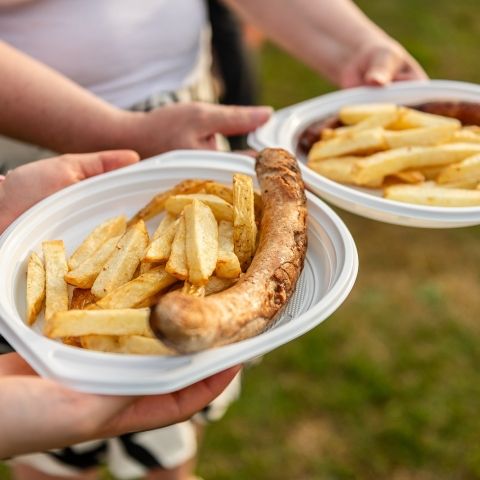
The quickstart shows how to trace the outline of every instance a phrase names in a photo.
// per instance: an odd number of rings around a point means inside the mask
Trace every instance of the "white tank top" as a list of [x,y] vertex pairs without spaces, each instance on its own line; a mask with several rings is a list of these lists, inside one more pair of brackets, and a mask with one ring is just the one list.
[[22,0],[0,0],[0,39],[53,68],[107,101],[120,107],[129,107],[155,93],[174,90],[194,84],[198,79],[205,62],[206,9],[203,0]]

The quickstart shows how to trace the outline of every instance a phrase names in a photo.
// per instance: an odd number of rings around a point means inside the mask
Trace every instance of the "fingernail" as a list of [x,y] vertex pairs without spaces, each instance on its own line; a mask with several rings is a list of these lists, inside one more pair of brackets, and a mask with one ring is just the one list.
[[366,75],[366,79],[367,83],[371,84],[382,85],[389,83],[389,77],[386,73],[376,71],[378,72],[373,72]]

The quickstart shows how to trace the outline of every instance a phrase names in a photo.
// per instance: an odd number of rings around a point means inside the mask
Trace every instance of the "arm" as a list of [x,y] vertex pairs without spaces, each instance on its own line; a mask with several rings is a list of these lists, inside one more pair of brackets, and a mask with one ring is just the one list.
[[413,78],[426,78],[425,73],[412,57],[395,41],[365,16],[351,0],[224,0],[229,4],[246,20],[255,24],[283,48],[340,86],[349,87],[364,84],[384,84],[394,80]]
[[264,123],[270,117],[270,110],[265,108],[243,107],[227,107],[196,103],[172,105],[146,113],[124,111],[106,103],[60,74],[0,41],[0,133],[39,145],[61,153],[72,152],[86,152],[102,150],[131,148],[138,152],[142,158],[176,148],[215,148],[214,133],[239,134],[249,132]]
[[53,381],[37,377],[28,365],[16,354],[7,354],[0,357],[0,423],[2,427],[2,434],[0,438],[0,459],[21,454],[61,447],[93,439],[109,437],[131,432],[147,430],[162,427],[185,420],[201,409],[219,395],[233,378],[240,368],[232,368],[179,391],[170,394],[141,397],[127,397],[79,393],[68,389]]

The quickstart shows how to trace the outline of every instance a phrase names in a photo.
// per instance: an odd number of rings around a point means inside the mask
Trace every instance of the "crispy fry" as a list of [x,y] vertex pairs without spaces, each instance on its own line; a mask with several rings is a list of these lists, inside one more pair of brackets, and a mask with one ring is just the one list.
[[144,336],[134,335],[122,336],[118,337],[118,353],[131,354],[154,355],[175,355],[174,351],[165,346],[162,342],[155,338],[149,338]]
[[415,128],[430,127],[449,124],[461,128],[461,123],[458,119],[433,114],[427,113],[404,107],[400,107],[400,114],[398,119],[395,123],[391,125],[391,128],[399,130]]
[[358,131],[367,130],[378,127],[382,127],[385,128],[398,120],[399,110],[398,108],[394,110],[382,112],[372,115],[353,125],[331,129],[325,129],[322,133],[322,140],[333,138],[339,136],[351,134]]
[[465,127],[460,130],[455,132],[452,139],[453,142],[476,143],[480,143],[480,131],[473,130],[469,127]]
[[385,188],[385,198],[402,202],[436,206],[455,207],[476,206],[480,205],[480,191],[476,190],[457,189],[451,188],[440,187],[433,185],[422,186],[400,185]]
[[204,285],[194,285],[190,283],[186,280],[182,288],[182,293],[199,297],[204,297],[206,288]]
[[205,184],[205,193],[213,195],[219,197],[233,206],[233,192],[231,188],[218,182],[210,181]]
[[146,221],[164,211],[165,207],[165,202],[172,196],[182,194],[188,194],[197,192],[203,189],[205,184],[209,180],[200,180],[196,179],[194,180],[186,180],[181,182],[169,190],[161,193],[152,198],[152,200],[129,220],[127,225],[131,226],[135,224],[140,220],[144,220]]
[[81,337],[72,337],[70,338],[80,339],[80,343],[83,348],[96,351],[105,352],[116,353],[119,351],[119,347],[118,336],[110,335],[86,335]]
[[322,140],[314,144],[308,155],[309,162],[318,161],[327,158],[338,157],[346,155],[369,153],[385,150],[387,146],[385,139],[385,131],[379,127],[368,130],[355,131],[324,141]]
[[87,349],[109,353],[135,354],[152,355],[174,355],[173,351],[169,349],[157,339],[134,335],[123,336],[101,335],[88,335],[81,338],[82,347]]
[[167,213],[163,218],[159,224],[152,237],[152,241],[162,236],[169,227],[176,222],[177,218],[176,216],[169,213]]
[[345,106],[340,109],[339,116],[342,122],[347,125],[357,124],[371,116],[384,115],[396,115],[399,108],[397,105],[390,103],[373,103],[369,104],[361,104]]
[[149,326],[149,309],[117,309],[115,310],[73,310],[56,313],[46,320],[44,334],[51,338],[74,337],[89,335],[140,335],[152,337],[152,333]]
[[435,126],[396,131],[385,131],[384,134],[389,149],[392,149],[413,146],[427,146],[436,145],[450,141],[459,127],[456,123],[452,124],[448,123],[447,124],[435,125]]
[[[209,181],[205,186],[205,192],[209,194],[215,195],[221,198],[232,205],[233,205],[233,192],[232,188],[222,184],[213,181]],[[260,193],[254,190],[255,214],[256,219],[260,219],[262,214],[263,206],[262,199]]]
[[166,272],[163,266],[159,266],[122,285],[111,292],[96,303],[97,308],[108,309],[118,309],[133,308],[147,300],[150,297],[165,289],[177,281],[177,279]]
[[113,253],[110,257],[95,281],[92,287],[92,293],[98,298],[102,298],[117,288],[130,280],[133,276],[139,264],[145,253],[148,242],[148,233],[142,219],[137,224],[129,228],[122,238],[118,242]]
[[187,205],[191,204],[194,199],[201,201],[209,207],[218,221],[223,220],[232,221],[233,215],[233,206],[221,198],[214,195],[206,194],[190,194],[188,195],[178,195],[170,197],[166,202],[165,207],[167,211],[173,214],[180,214]]
[[357,162],[354,167],[354,173],[356,181],[360,185],[378,181],[387,175],[408,169],[417,169],[428,166],[446,165],[451,163],[458,162],[470,156],[480,152],[480,145],[458,143],[460,144],[446,144],[433,147],[407,147],[388,151],[375,154]]
[[179,221],[171,248],[170,256],[165,266],[165,270],[172,275],[181,280],[186,280],[188,276],[188,271],[185,247],[185,242],[186,232],[184,215],[182,214],[179,219]]
[[449,165],[441,171],[437,178],[437,182],[440,184],[444,184],[458,182],[471,182],[476,183],[480,182],[480,154],[478,154],[467,158],[461,162]]
[[417,183],[421,183],[425,181],[425,176],[421,171],[415,170],[408,170],[399,172],[396,173],[391,175],[391,177],[398,179],[405,183],[415,184]]
[[45,269],[42,261],[38,255],[33,251],[28,261],[27,272],[26,301],[27,309],[27,322],[29,325],[33,325],[38,315],[42,309],[45,298]]
[[251,177],[238,173],[233,176],[234,207],[233,226],[233,233],[234,251],[244,272],[250,264],[255,252],[256,248],[257,227],[255,221],[254,205],[253,184]]
[[220,221],[218,227],[218,255],[215,272],[218,277],[225,278],[237,278],[241,273],[241,269],[238,257],[234,254],[233,231],[233,224],[230,222]]
[[68,289],[64,278],[67,272],[67,264],[65,254],[64,242],[60,240],[54,240],[52,241],[44,241],[42,245],[45,264],[46,280],[45,320],[50,319],[56,312],[60,312],[68,310]]
[[103,267],[112,255],[121,237],[121,236],[109,238],[95,253],[76,268],[68,272],[65,276],[66,282],[77,287],[87,289],[91,288]]
[[88,306],[95,303],[96,299],[89,289],[74,288],[72,295],[72,298],[70,304],[70,310],[83,310]]
[[113,237],[117,237],[123,235],[126,229],[126,217],[122,215],[108,220],[95,228],[85,239],[68,260],[68,266],[70,270],[74,270],[77,268],[95,253],[105,242]]
[[180,220],[178,219],[169,224],[163,231],[150,245],[147,250],[146,255],[144,259],[145,262],[162,262],[167,261],[170,256],[171,252],[172,244],[174,240],[175,236]]
[[208,279],[214,271],[217,262],[218,250],[218,225],[212,210],[204,203],[200,200],[194,199],[190,204],[185,207],[184,212],[186,231],[186,254],[188,269],[188,279],[190,283],[201,286],[207,283]]

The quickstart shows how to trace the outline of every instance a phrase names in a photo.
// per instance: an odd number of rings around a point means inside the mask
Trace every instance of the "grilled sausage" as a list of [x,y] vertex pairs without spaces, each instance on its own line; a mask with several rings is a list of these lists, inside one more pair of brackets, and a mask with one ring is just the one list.
[[151,311],[150,324],[157,337],[179,352],[188,353],[235,342],[259,334],[269,326],[293,293],[298,278],[302,270],[307,246],[306,221],[307,213],[304,186],[296,159],[287,152],[280,149],[265,149],[258,155],[256,165],[257,177],[262,191],[263,211],[258,248],[251,264],[247,271],[234,286],[222,292],[202,298],[190,296],[177,291],[165,295]]

